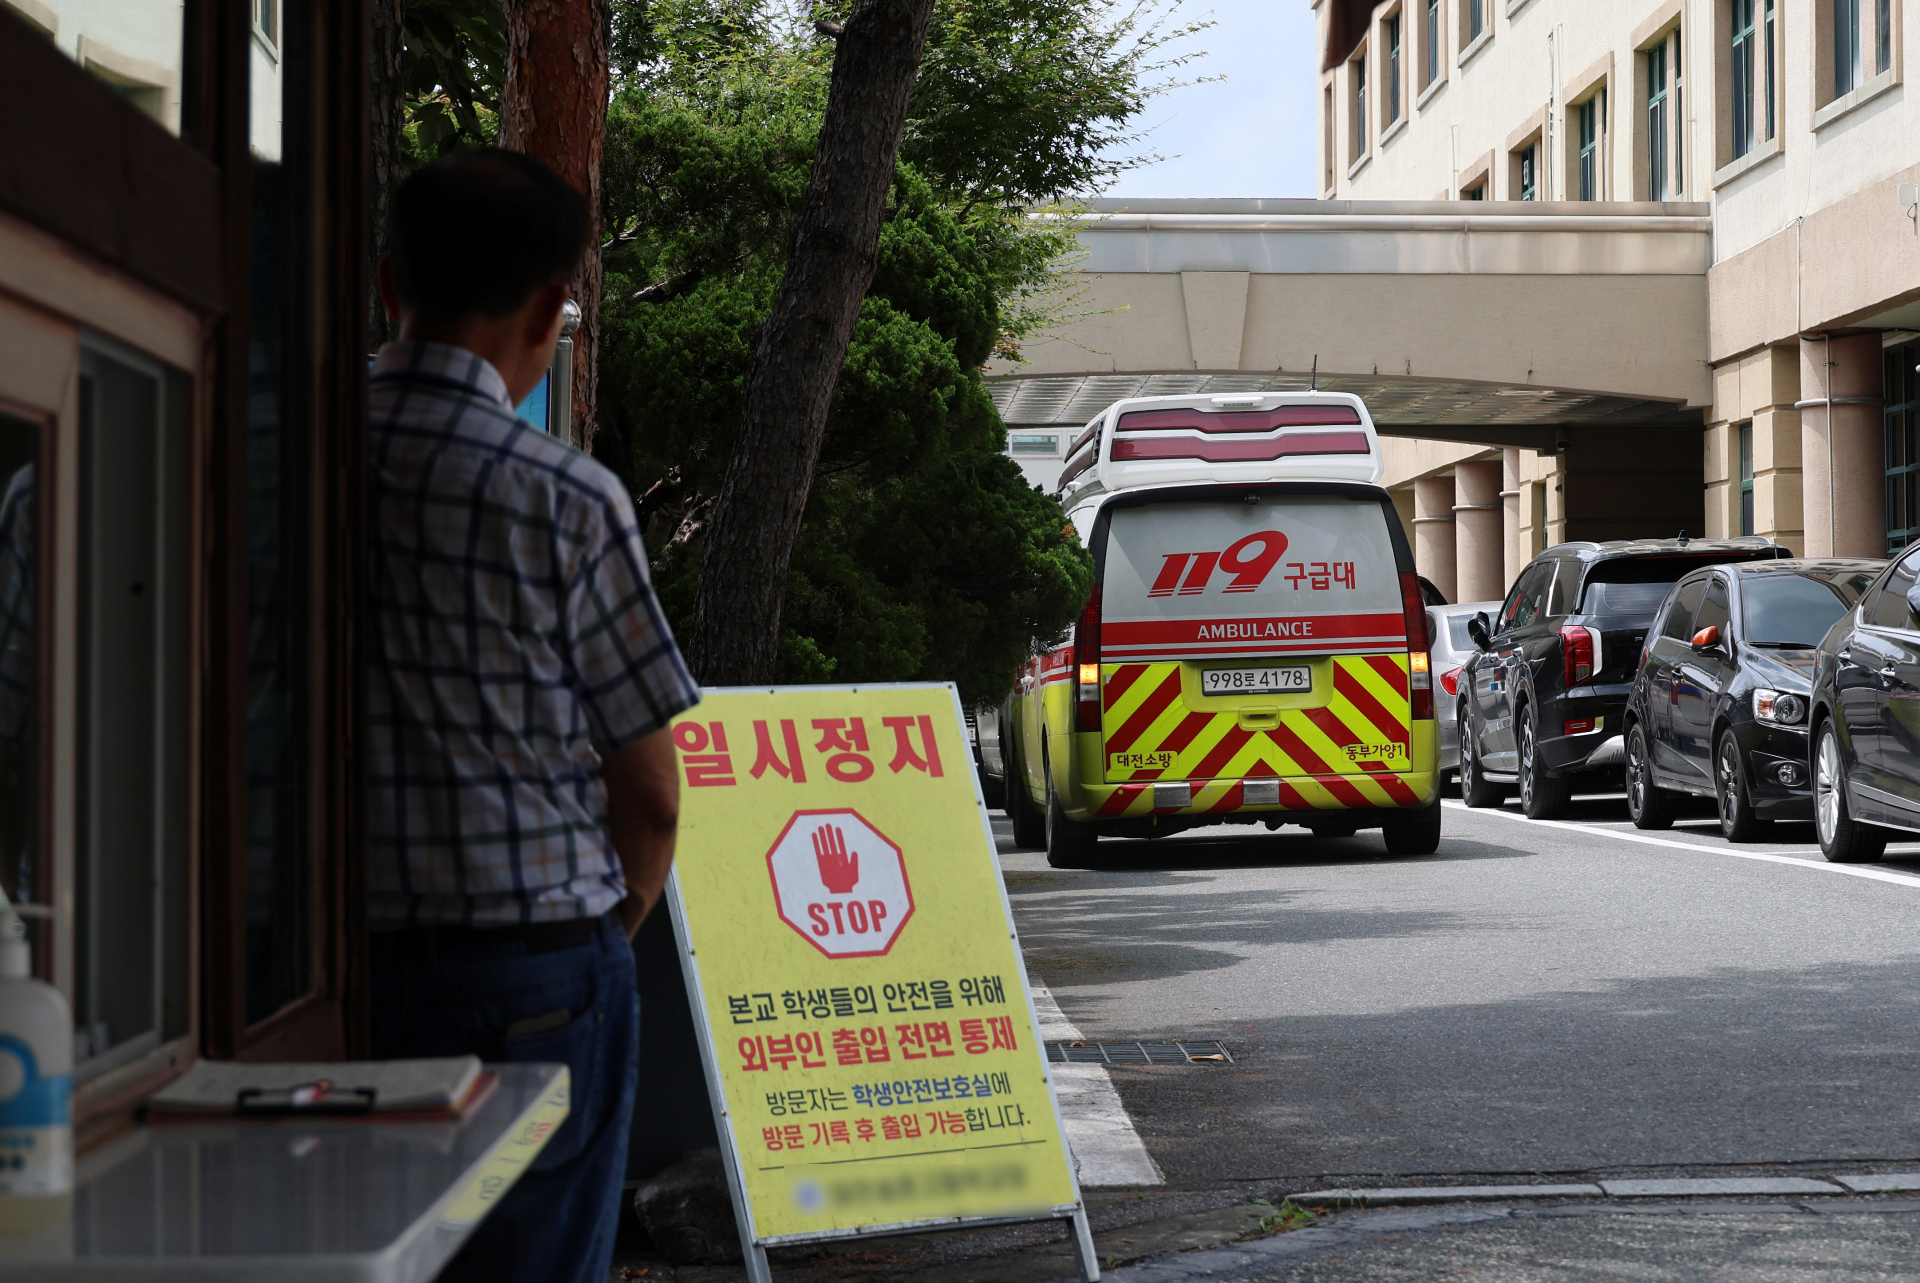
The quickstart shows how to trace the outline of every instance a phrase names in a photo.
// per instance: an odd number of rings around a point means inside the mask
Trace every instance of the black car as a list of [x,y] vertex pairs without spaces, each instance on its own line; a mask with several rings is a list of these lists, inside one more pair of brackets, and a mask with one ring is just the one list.
[[1460,788],[1468,807],[1495,806],[1503,799],[1505,784],[1517,783],[1526,815],[1549,819],[1563,812],[1579,777],[1617,786],[1624,757],[1620,727],[1646,632],[1670,585],[1691,572],[1712,564],[1785,558],[1791,551],[1760,537],[1725,540],[1645,540],[1565,543],[1542,552],[1520,573],[1496,620],[1478,614],[1468,628],[1479,648],[1460,675]]
[[1920,831],[1920,589],[1915,588],[1920,549],[1913,549],[1896,561],[1820,642],[1815,661],[1809,717],[1816,829],[1824,856],[1834,862],[1869,862],[1879,859],[1893,830]]
[[1712,796],[1717,802],[1723,835],[1735,842],[1754,840],[1772,819],[1810,819],[1813,795],[1808,759],[1807,722],[1816,645],[1848,613],[1884,569],[1883,560],[1787,560],[1712,567],[1688,574],[1669,591],[1643,650],[1625,715],[1628,812],[1642,830],[1670,827],[1681,795]]

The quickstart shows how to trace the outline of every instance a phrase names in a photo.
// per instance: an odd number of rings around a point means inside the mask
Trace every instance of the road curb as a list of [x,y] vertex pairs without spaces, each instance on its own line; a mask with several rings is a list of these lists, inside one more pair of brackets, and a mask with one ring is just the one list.
[[[1609,1198],[1602,1193],[1597,1200],[1554,1206],[1480,1206],[1465,1202],[1450,1207],[1370,1210],[1324,1224],[1223,1247],[1175,1254],[1141,1261],[1102,1273],[1109,1283],[1213,1283],[1272,1279],[1276,1266],[1338,1250],[1355,1248],[1382,1237],[1480,1224],[1554,1218],[1665,1215],[1842,1214],[1849,1209],[1920,1214],[1920,1200],[1858,1204],[1783,1201],[1767,1203],[1692,1202],[1684,1200],[1661,1203]],[[1908,1189],[1920,1186],[1920,1172],[1847,1177],[1861,1182],[1890,1181],[1907,1182],[1889,1188]],[[1417,1192],[1463,1194],[1466,1190],[1508,1187],[1434,1187]],[[1696,1182],[1662,1182],[1669,1184],[1745,1183],[1723,1178]],[[1415,1192],[1402,1190],[1345,1191],[1377,1195]],[[1845,1194],[1849,1191],[1827,1184],[1825,1193]],[[1510,1188],[1538,1191],[1548,1186],[1520,1186]]]

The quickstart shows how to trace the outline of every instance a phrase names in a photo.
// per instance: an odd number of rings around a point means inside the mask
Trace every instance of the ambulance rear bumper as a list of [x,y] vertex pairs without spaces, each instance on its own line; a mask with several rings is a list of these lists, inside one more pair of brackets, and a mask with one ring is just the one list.
[[1215,820],[1257,815],[1263,820],[1291,814],[1388,812],[1426,807],[1439,795],[1437,771],[1371,772],[1326,775],[1180,781],[1141,781],[1112,784],[1081,784],[1064,807],[1071,818],[1084,822],[1129,820],[1152,816]]

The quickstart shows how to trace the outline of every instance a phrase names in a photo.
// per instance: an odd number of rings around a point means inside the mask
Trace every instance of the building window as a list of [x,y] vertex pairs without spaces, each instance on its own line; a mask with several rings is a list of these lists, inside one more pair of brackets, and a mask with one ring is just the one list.
[[1892,0],[1832,0],[1833,12],[1831,33],[1834,58],[1833,97],[1838,98],[1860,87],[1873,76],[1890,69],[1892,46]]
[[1367,154],[1368,146],[1367,104],[1368,91],[1366,68],[1368,63],[1364,47],[1360,54],[1349,63],[1352,88],[1351,159],[1356,161]]
[[1889,555],[1920,540],[1920,441],[1915,441],[1920,422],[1920,378],[1916,377],[1915,365],[1920,362],[1920,340],[1885,349],[1885,427],[1887,548]]
[[1518,153],[1516,192],[1520,201],[1533,201],[1538,199],[1537,190],[1537,172],[1536,159],[1538,148],[1538,143],[1529,145]]
[[1486,22],[1486,0],[1467,0],[1467,42],[1470,44],[1484,33]]
[[271,48],[277,50],[279,35],[279,0],[252,0],[251,10],[253,32]]
[[1402,107],[1401,44],[1401,20],[1397,13],[1386,22],[1388,54],[1387,121],[1391,123],[1400,120]]
[[1680,198],[1684,190],[1685,155],[1684,150],[1685,116],[1680,32],[1674,29],[1642,54],[1646,94],[1642,121],[1645,137],[1645,199],[1658,201]]
[[1601,199],[1601,139],[1600,124],[1603,114],[1604,89],[1575,107],[1578,135],[1578,200],[1589,201]]
[[1757,142],[1756,83],[1757,58],[1754,13],[1755,0],[1732,0],[1730,85],[1731,99],[1731,152],[1734,159],[1745,156]]
[[1324,126],[1323,153],[1325,158],[1324,169],[1323,190],[1330,192],[1334,189],[1336,180],[1335,149],[1336,128],[1335,121],[1335,105],[1333,88],[1330,84],[1323,88],[1323,116]]
[[1441,27],[1440,0],[1425,0],[1426,10],[1423,40],[1425,57],[1425,85],[1431,85],[1439,79],[1440,71]]
[[1473,186],[1462,190],[1460,199],[1476,201],[1481,201],[1487,198],[1487,181],[1483,178]]
[[1762,41],[1760,53],[1764,60],[1764,73],[1762,80],[1764,95],[1764,113],[1765,139],[1771,139],[1776,136],[1776,25],[1775,10],[1776,0],[1764,0]]
[[1737,431],[1740,495],[1740,516],[1738,533],[1743,536],[1755,534],[1753,446],[1753,426],[1750,422],[1739,426]]

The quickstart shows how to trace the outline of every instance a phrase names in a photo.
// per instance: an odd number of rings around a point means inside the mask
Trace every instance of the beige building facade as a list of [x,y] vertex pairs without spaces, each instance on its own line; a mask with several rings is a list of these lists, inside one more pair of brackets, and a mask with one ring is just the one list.
[[[1569,468],[1588,495],[1613,487],[1628,502],[1646,470],[1667,471],[1679,451],[1698,451],[1702,492],[1694,533],[1769,535],[1805,553],[1878,556],[1920,538],[1920,485],[1915,435],[1920,406],[1920,112],[1904,70],[1920,58],[1920,0],[1313,0],[1318,19],[1320,180],[1326,201],[1436,200],[1590,207],[1617,201],[1700,202],[1712,217],[1703,324],[1683,337],[1674,318],[1630,311],[1595,329],[1606,341],[1597,358],[1626,367],[1676,354],[1652,349],[1680,342],[1710,380],[1700,427],[1585,460],[1509,450],[1502,455],[1508,573],[1526,548],[1562,535]],[[1428,562],[1464,565],[1462,518],[1477,522],[1489,455],[1443,459],[1445,447],[1409,442],[1390,456]],[[1530,331],[1492,319],[1481,337],[1493,344],[1530,341]]]

